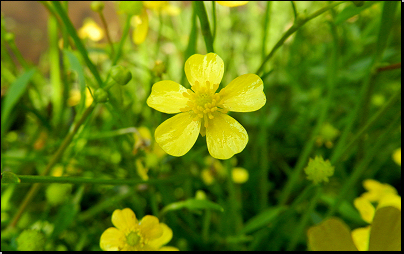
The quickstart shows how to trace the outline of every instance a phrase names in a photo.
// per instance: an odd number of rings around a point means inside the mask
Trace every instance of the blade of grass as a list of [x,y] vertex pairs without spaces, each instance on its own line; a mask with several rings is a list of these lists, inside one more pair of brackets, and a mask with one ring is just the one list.
[[207,53],[212,52],[214,52],[213,41],[212,35],[211,33],[210,26],[205,7],[204,3],[201,1],[195,1],[193,2],[192,2],[194,10],[199,18],[200,21],[202,34],[204,37]]

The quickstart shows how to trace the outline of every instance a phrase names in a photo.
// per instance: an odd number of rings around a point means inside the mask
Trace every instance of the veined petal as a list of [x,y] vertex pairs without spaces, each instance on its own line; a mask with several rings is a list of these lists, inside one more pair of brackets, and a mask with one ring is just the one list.
[[163,232],[163,228],[160,226],[158,218],[154,216],[148,215],[144,216],[139,224],[139,226],[140,230],[144,237],[149,240],[153,240],[158,238],[162,236]]
[[180,108],[184,108],[187,106],[188,98],[184,97],[183,93],[187,91],[187,89],[181,85],[173,81],[167,80],[158,82],[153,85],[151,93],[147,100],[147,105],[161,112],[168,113],[177,113],[181,112]]
[[160,147],[167,153],[173,156],[181,156],[187,153],[192,147],[196,141],[201,127],[201,120],[193,120],[194,116],[193,113],[185,112],[174,116],[165,121],[156,128],[155,134],[155,138]]
[[377,209],[372,223],[369,242],[369,251],[401,251],[401,211],[394,207],[384,207]]
[[209,89],[216,91],[216,90],[222,79],[224,71],[224,63],[222,59],[218,55],[213,53],[210,53],[206,55],[195,54],[188,58],[186,62],[184,67],[187,78],[192,87],[194,86],[198,80],[200,87],[206,87],[206,81],[209,81],[210,85]]
[[116,251],[120,250],[124,247],[126,239],[124,233],[116,228],[112,227],[111,227],[106,230],[105,230],[101,236],[100,241],[100,246],[102,250],[107,251]]
[[312,227],[308,230],[308,239],[311,250],[316,251],[356,251],[357,249],[353,242],[348,226],[344,222],[337,218],[331,218],[316,226]]
[[131,209],[127,208],[120,210],[118,209],[114,211],[112,215],[112,219],[111,219],[114,226],[120,230],[121,230],[126,233],[128,231],[129,231],[134,228],[138,224],[138,220],[136,218],[135,214]]
[[209,120],[208,125],[206,129],[206,137],[208,149],[212,157],[219,159],[228,159],[234,155],[234,154],[239,153],[244,149],[248,141],[248,136],[246,131],[243,126],[239,123],[233,118],[225,114],[218,112],[213,113],[214,118]]
[[145,9],[143,9],[142,13],[139,15],[134,15],[131,21],[132,24],[135,28],[133,34],[133,42],[138,45],[145,41],[148,31],[149,22],[148,19],[148,15]]
[[221,95],[223,102],[223,107],[230,111],[239,112],[248,112],[255,111],[259,109],[264,106],[266,102],[266,98],[263,89],[263,82],[260,77],[254,74],[245,74],[238,77],[228,84],[225,88],[221,90],[219,94]]

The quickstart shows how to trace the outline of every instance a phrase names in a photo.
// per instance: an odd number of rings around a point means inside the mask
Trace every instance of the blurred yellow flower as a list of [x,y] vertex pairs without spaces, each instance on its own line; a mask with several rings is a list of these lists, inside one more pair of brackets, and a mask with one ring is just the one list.
[[91,19],[89,18],[88,18],[84,20],[84,25],[78,31],[78,33],[79,37],[83,39],[88,38],[93,41],[97,41],[101,40],[104,36],[104,32],[98,24]]
[[228,159],[245,148],[248,141],[248,136],[244,127],[233,118],[226,114],[228,111],[241,112],[249,112],[258,110],[267,102],[263,89],[263,83],[259,76],[252,74],[244,74],[235,79],[218,93],[216,93],[224,73],[224,62],[217,54],[211,53],[206,55],[195,54],[188,59],[185,64],[185,72],[188,80],[191,85],[191,89],[187,89],[174,81],[167,80],[158,82],[153,85],[151,94],[147,100],[149,106],[159,111],[170,114],[180,113],[160,124],[155,131],[156,141],[165,152],[173,156],[182,156],[190,150],[198,138],[199,133],[206,137],[208,149],[212,157],[219,159]]
[[226,175],[226,171],[221,162],[218,160],[210,156],[206,156],[205,159],[205,163],[207,167],[208,168],[203,169],[201,173],[201,177],[204,182],[206,185],[210,185],[214,183],[216,179],[217,180],[221,179],[225,179]]
[[396,163],[397,164],[400,166],[401,166],[401,147],[397,149],[396,149],[393,154],[393,159]]
[[223,6],[230,7],[235,7],[244,5],[248,3],[248,1],[217,1],[215,2]]
[[237,167],[232,169],[232,178],[235,183],[240,184],[244,183],[248,180],[249,176],[249,174],[247,170],[246,169],[239,167]]
[[304,170],[307,176],[307,180],[312,180],[314,184],[317,184],[323,181],[328,183],[329,179],[328,178],[334,174],[334,168],[331,164],[329,160],[324,161],[324,159],[320,156],[316,156],[314,160],[310,158],[309,161],[308,165]]
[[[81,94],[79,90],[77,89],[71,89],[70,92],[69,97],[67,101],[68,105],[72,107],[78,105],[81,99]],[[85,106],[88,107],[92,104],[93,100],[93,98],[89,90],[89,89],[86,88],[85,102]]]
[[168,1],[143,1],[143,8],[140,15],[134,15],[131,21],[131,25],[134,27],[134,31],[132,37],[134,43],[138,45],[145,41],[149,28],[149,17],[146,9],[152,10],[158,13],[162,13],[174,16],[179,14],[180,10],[179,8],[168,3]]
[[341,220],[337,218],[331,218],[323,222],[316,226],[312,227],[308,230],[308,244],[310,249],[314,251],[354,251],[358,250],[381,251],[401,251],[401,211],[394,207],[382,207],[384,208],[377,209],[371,226],[361,230],[358,238],[361,238],[362,242],[359,246],[356,243],[351,236],[349,227]]
[[173,235],[172,231],[165,223],[159,223],[158,217],[147,215],[139,222],[136,217],[134,212],[130,208],[126,208],[122,210],[117,209],[112,213],[112,222],[115,227],[110,227],[101,235],[100,244],[101,249],[107,251],[149,251],[178,250],[177,248],[169,246],[163,247],[162,246],[169,242]]

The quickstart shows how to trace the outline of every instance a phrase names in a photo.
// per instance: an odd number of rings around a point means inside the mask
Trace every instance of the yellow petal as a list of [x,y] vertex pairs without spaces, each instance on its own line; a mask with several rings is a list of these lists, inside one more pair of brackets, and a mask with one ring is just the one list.
[[367,199],[371,202],[379,201],[384,195],[389,193],[396,194],[397,194],[397,192],[395,188],[388,184],[383,184],[375,180],[371,179],[367,179],[363,181],[363,185],[366,190],[368,190],[369,191],[364,193],[360,196]]
[[165,246],[161,248],[160,247],[159,251],[179,251],[179,249],[175,247],[171,246]]
[[142,12],[140,15],[136,15],[132,18],[131,23],[134,27],[133,38],[132,38],[134,43],[138,45],[145,41],[148,31],[148,24],[149,24],[147,12],[144,8]]
[[245,74],[238,77],[228,84],[225,88],[221,90],[219,94],[221,95],[223,102],[223,106],[230,111],[241,112],[249,112],[257,110],[264,106],[266,102],[266,98],[263,89],[263,83],[260,77],[254,74]]
[[372,227],[368,226],[367,227],[359,228],[352,230],[351,235],[354,242],[359,251],[367,251],[369,248],[369,244],[370,228]]
[[130,231],[131,229],[135,228],[138,223],[135,214],[131,209],[127,208],[120,210],[118,209],[113,212],[112,217],[112,222],[114,226],[125,233]]
[[385,194],[379,201],[377,208],[378,209],[382,207],[392,206],[400,210],[401,212],[401,197],[395,194],[389,193],[387,194]]
[[224,63],[222,59],[218,55],[214,53],[210,53],[206,55],[195,54],[188,58],[186,62],[184,67],[187,78],[192,87],[194,86],[196,81],[198,81],[201,87],[206,87],[206,83],[206,81],[209,81],[210,87],[207,87],[215,92],[222,79],[224,71]]
[[113,227],[111,227],[106,230],[105,230],[101,236],[100,241],[100,246],[102,250],[107,251],[116,251],[120,250],[124,247],[126,238],[123,232]]
[[394,207],[382,207],[384,208],[377,209],[371,228],[369,243],[369,251],[401,251],[401,211]]
[[310,249],[314,251],[356,251],[357,249],[354,244],[348,226],[344,222],[337,218],[331,218],[316,226],[312,227],[308,230],[308,237]]
[[192,113],[187,112],[185,113],[181,113],[173,117],[168,119],[158,126],[155,132],[155,137],[156,141],[163,150],[167,153],[173,156],[181,156],[187,153],[192,147],[196,141],[198,137],[201,125],[201,120],[193,120],[194,117]]
[[373,219],[375,213],[375,209],[373,205],[366,199],[362,197],[361,197],[354,199],[354,205],[360,213],[361,216],[363,220],[369,223],[371,223]]
[[161,237],[163,233],[163,228],[160,226],[158,218],[154,216],[149,215],[145,215],[147,216],[143,217],[139,224],[139,227],[141,231],[141,234],[149,241],[154,240],[157,238]]
[[401,166],[401,147],[397,149],[396,149],[393,154],[393,159],[396,163],[397,165]]
[[215,1],[219,4],[223,6],[230,7],[235,7],[244,5],[248,3],[248,1]]
[[161,112],[168,113],[179,113],[181,108],[185,108],[187,106],[188,98],[184,97],[182,94],[188,90],[176,82],[168,80],[158,82],[153,85],[151,93],[147,100],[147,105]]
[[160,223],[160,225],[163,230],[163,234],[158,238],[149,242],[149,245],[154,247],[154,248],[158,249],[162,246],[166,244],[171,240],[173,236],[173,232],[172,231],[166,224],[162,223]]
[[248,136],[246,131],[243,126],[239,123],[233,118],[223,113],[216,112],[213,114],[214,118],[210,120],[206,129],[206,137],[208,149],[211,156],[218,159],[228,159],[234,155],[234,154],[239,153],[244,149],[248,141]]

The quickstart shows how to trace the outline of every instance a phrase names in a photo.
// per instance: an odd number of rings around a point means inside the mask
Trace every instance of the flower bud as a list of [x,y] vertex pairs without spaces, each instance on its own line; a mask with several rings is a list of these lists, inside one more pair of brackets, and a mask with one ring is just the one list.
[[8,42],[9,43],[13,42],[15,38],[15,35],[12,33],[6,33],[4,37],[4,40]]
[[25,230],[20,234],[16,240],[17,242],[17,250],[22,251],[43,251],[45,243],[45,235],[41,232],[36,230],[28,229],[26,230]]
[[95,12],[100,12],[104,9],[105,5],[103,2],[99,1],[93,1],[91,4],[91,9]]
[[118,65],[113,67],[112,66],[111,75],[112,79],[120,85],[125,85],[132,79],[132,75],[130,71],[127,68],[120,65]]
[[98,88],[94,93],[94,100],[98,103],[104,103],[108,101],[108,94],[104,89],[100,88]]
[[316,156],[314,160],[310,158],[308,165],[304,170],[307,176],[307,180],[312,180],[314,184],[317,184],[322,181],[326,182],[330,181],[327,179],[334,174],[334,168],[331,164],[329,160],[324,161],[324,159],[320,156]]
[[71,184],[65,184],[53,183],[48,186],[45,193],[46,198],[50,205],[55,206],[63,203],[67,199],[71,192],[72,186]]

